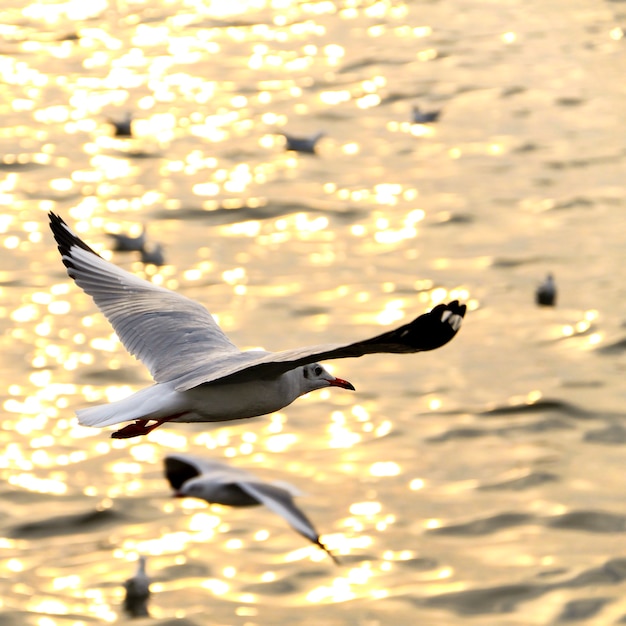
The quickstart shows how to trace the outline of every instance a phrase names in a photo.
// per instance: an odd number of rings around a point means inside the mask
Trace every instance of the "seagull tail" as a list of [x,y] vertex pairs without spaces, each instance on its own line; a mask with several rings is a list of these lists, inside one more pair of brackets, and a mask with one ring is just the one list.
[[77,415],[80,425],[99,428],[118,424],[124,422],[141,419],[157,419],[168,416],[180,411],[180,408],[176,406],[176,399],[177,393],[171,389],[167,389],[162,385],[153,385],[137,392],[123,399],[106,404],[98,405],[78,410]]
[[78,410],[77,415],[79,423],[84,426],[94,427],[98,428],[113,425],[127,421],[141,418],[141,415],[136,415],[134,411],[129,411],[125,410],[125,399],[108,404],[94,406]]

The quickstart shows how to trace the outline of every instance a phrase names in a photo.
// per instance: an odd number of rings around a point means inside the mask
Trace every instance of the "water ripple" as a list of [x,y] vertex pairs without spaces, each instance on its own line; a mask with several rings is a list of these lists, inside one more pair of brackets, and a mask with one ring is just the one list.
[[36,521],[16,525],[9,529],[9,536],[13,538],[25,539],[42,538],[64,535],[72,535],[78,532],[103,528],[113,525],[117,525],[126,521],[126,516],[120,512],[112,509],[94,510],[76,514],[57,516]]

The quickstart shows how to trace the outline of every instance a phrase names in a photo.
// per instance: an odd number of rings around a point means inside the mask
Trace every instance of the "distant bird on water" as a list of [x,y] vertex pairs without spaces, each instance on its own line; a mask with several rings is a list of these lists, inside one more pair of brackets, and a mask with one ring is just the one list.
[[549,272],[546,278],[537,288],[535,293],[536,299],[536,304],[542,306],[556,306],[557,290],[553,275]]
[[139,252],[143,251],[146,243],[146,229],[143,225],[141,234],[136,237],[121,233],[112,233],[108,232],[105,234],[113,240],[113,251],[120,252]]
[[132,137],[132,127],[133,115],[131,112],[127,112],[121,119],[116,119],[109,117],[107,119],[108,122],[113,125],[114,129],[114,137],[123,137],[125,138]]
[[140,556],[138,560],[138,565],[137,570],[133,577],[125,581],[124,586],[126,592],[123,604],[124,611],[131,617],[142,617],[149,616],[148,608],[148,604],[150,596],[150,581],[146,572],[146,557]]
[[438,121],[441,112],[440,110],[434,111],[421,111],[417,105],[414,105],[412,111],[412,123],[419,124],[424,124]]
[[320,540],[319,535],[310,521],[292,500],[294,496],[302,495],[296,488],[286,483],[271,483],[262,481],[246,471],[217,461],[204,459],[182,454],[169,454],[164,460],[166,478],[175,492],[175,497],[192,497],[202,499],[209,503],[228,506],[241,507],[264,505],[287,521],[294,530],[322,549],[339,565],[338,560]]
[[100,428],[127,422],[132,422],[111,435],[115,438],[128,438],[147,434],[165,423],[223,421],[255,417],[280,410],[310,391],[333,387],[355,390],[351,383],[328,372],[318,361],[356,357],[379,353],[406,354],[437,349],[452,340],[460,329],[467,307],[456,300],[446,304],[441,303],[408,323],[370,338],[353,342],[323,344],[274,352],[259,350],[240,351],[222,331],[209,311],[200,304],[182,295],[142,279],[105,260],[76,235],[58,215],[49,212],[50,226],[69,276],[90,296],[112,325],[124,347],[149,368],[155,383],[123,399],[107,404],[92,406],[78,411],[79,424]]
[[140,250],[142,263],[149,265],[154,265],[159,267],[165,265],[165,261],[164,252],[162,244],[158,242],[150,246],[146,245]]
[[301,137],[290,135],[286,133],[282,133],[286,140],[285,150],[289,151],[293,151],[308,154],[316,154],[316,146],[318,142],[325,134],[325,133],[321,131],[309,137]]

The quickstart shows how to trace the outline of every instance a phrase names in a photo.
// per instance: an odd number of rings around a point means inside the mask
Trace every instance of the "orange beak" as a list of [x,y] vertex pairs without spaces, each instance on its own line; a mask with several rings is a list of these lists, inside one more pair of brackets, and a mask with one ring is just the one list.
[[335,386],[350,390],[355,390],[355,388],[350,382],[343,379],[338,378],[334,378],[332,381],[328,381],[330,386]]

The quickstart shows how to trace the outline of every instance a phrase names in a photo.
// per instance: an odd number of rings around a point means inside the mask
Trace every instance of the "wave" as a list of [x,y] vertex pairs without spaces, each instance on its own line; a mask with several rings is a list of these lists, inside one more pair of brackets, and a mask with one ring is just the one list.
[[538,525],[563,530],[583,531],[595,533],[617,533],[626,532],[626,516],[609,512],[588,510],[576,510],[553,516],[539,516],[527,513],[517,512],[498,513],[490,516],[456,524],[430,529],[425,532],[431,534],[457,536],[477,536],[494,534],[502,530],[524,525]]
[[316,213],[322,215],[330,215],[352,221],[362,218],[366,213],[362,209],[350,208],[333,209],[326,207],[298,202],[286,202],[273,201],[265,203],[251,205],[243,204],[235,208],[223,205],[219,205],[212,209],[206,209],[194,207],[190,207],[173,210],[156,211],[151,214],[154,220],[170,220],[174,219],[186,221],[199,220],[208,220],[213,225],[223,225],[255,220],[275,219],[287,215],[299,213]]
[[535,413],[549,411],[558,412],[571,417],[584,418],[589,418],[592,414],[588,411],[578,406],[568,402],[556,399],[541,399],[534,402],[521,402],[508,405],[498,406],[479,413],[479,415],[486,416],[498,416],[522,414]]
[[121,524],[125,518],[123,514],[110,508],[101,510],[91,510],[81,513],[52,517],[16,525],[9,529],[9,537],[18,539],[51,537],[61,535],[72,534],[83,531],[102,528],[109,525]]
[[[537,583],[526,583],[511,585],[502,585],[440,594],[427,598],[413,599],[416,605],[446,609],[462,615],[509,613],[516,610],[518,604],[534,599],[557,590],[589,588],[589,593],[596,595],[598,586],[619,584],[626,580],[626,559],[620,558],[610,560],[601,566],[588,569],[568,579],[555,582]],[[579,598],[565,603],[557,622],[566,621],[578,621],[593,617],[613,599],[605,597],[591,597],[589,598]],[[542,574],[542,576],[559,576],[562,570],[550,573]]]

